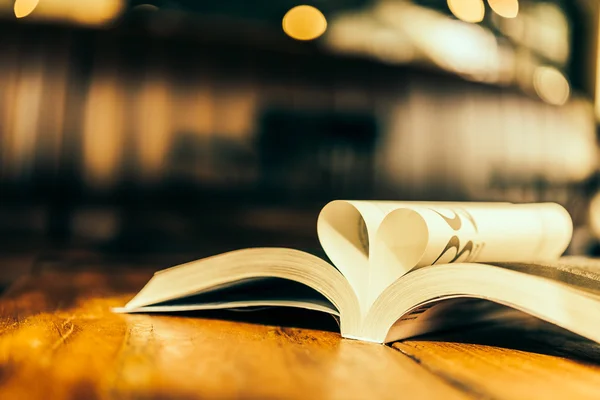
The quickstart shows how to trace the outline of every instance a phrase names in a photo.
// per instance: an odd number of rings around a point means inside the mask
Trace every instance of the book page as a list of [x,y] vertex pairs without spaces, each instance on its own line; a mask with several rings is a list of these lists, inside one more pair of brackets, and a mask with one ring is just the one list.
[[253,309],[270,306],[279,307],[292,307],[325,312],[339,317],[340,331],[345,336],[351,335],[359,331],[363,313],[367,311],[362,309],[354,290],[342,273],[330,264],[318,257],[302,251],[284,248],[248,248],[229,252],[179,265],[156,272],[140,292],[123,307],[113,310],[121,313],[183,311],[229,309]]
[[576,287],[594,296],[600,296],[600,260],[577,256],[570,256],[568,257],[563,257],[557,260],[539,261],[535,263],[520,263],[516,262],[508,263],[494,263],[492,264],[505,268],[553,280]]
[[116,312],[161,312],[194,311],[220,309],[248,309],[265,306],[294,307],[326,312],[339,317],[339,312],[334,304],[317,291],[301,283],[287,279],[264,277],[257,277],[235,281],[195,294],[136,308],[122,308],[112,309]]
[[380,209],[374,202],[354,201],[335,201],[328,204],[320,213],[317,225],[318,236],[324,250],[332,262],[343,274],[353,288],[359,299],[365,296],[368,289],[370,270],[369,266],[370,250],[370,242],[374,239],[380,224],[388,212],[384,209]]
[[[592,263],[580,268],[580,263],[566,262],[553,260],[553,262],[531,263],[462,263],[453,263],[429,266],[412,271],[396,281],[386,289],[372,305],[363,325],[361,337],[375,341],[389,341],[404,337],[482,320],[495,319],[500,316],[514,318],[511,308],[549,322],[592,340],[600,342],[598,327],[600,323],[600,296],[596,295],[598,287],[598,263]],[[490,303],[505,305],[507,313],[496,314]],[[469,299],[480,299],[485,301],[472,303]],[[462,298],[469,302],[457,301]]]
[[431,265],[461,262],[488,262],[550,260],[558,258],[566,249],[572,237],[572,224],[569,214],[561,206],[551,203],[538,204],[482,206],[467,205],[446,207],[434,206],[422,206],[396,210],[386,216],[378,229],[371,256],[371,275],[369,292],[372,299],[386,287],[401,276],[413,269]]
[[[465,203],[423,203],[372,201],[347,201],[339,200],[331,202],[324,207],[319,216],[317,226],[318,237],[325,252],[335,266],[342,272],[353,288],[359,298],[366,298],[369,289],[373,251],[371,244],[376,241],[378,231],[383,221],[390,213],[404,208],[427,205],[433,206],[437,205],[458,206]],[[403,221],[404,226],[408,229],[414,228],[410,221]],[[413,235],[413,237],[425,240],[425,235]],[[496,203],[487,203],[491,207]]]
[[334,264],[346,277],[363,303],[368,306],[388,286],[397,279],[413,269],[431,265],[460,262],[523,261],[558,258],[567,247],[572,235],[572,222],[566,210],[557,204],[549,203],[532,204],[486,203],[383,202],[356,201],[335,201],[327,205],[321,212],[318,223],[318,234],[323,248]]
[[485,300],[473,298],[456,297],[445,299],[441,301],[432,301],[418,306],[403,315],[390,329],[387,336],[395,341],[432,332],[453,329],[462,326],[472,325],[476,323],[509,320],[514,321],[527,315],[519,311],[500,304]]
[[[425,206],[434,207],[463,207],[463,206],[492,208],[511,204],[509,203],[478,203],[440,202],[407,202],[385,201],[349,201],[340,200],[331,202],[324,207],[319,216],[317,226],[318,236],[322,246],[331,261],[344,275],[360,298],[366,298],[369,290],[371,275],[373,251],[370,244],[375,242],[380,225],[388,214],[399,210]],[[403,225],[409,230],[414,228],[410,221],[402,221]],[[414,239],[426,240],[426,235],[412,235]],[[416,258],[409,250],[406,254],[408,258]]]

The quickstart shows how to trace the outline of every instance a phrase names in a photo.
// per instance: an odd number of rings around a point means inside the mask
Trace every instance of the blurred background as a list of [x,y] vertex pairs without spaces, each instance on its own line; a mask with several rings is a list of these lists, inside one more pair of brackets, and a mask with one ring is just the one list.
[[318,0],[307,1],[187,0],[0,0],[0,253],[11,260],[0,274],[4,282],[32,269],[36,263],[68,258],[74,265],[100,259],[141,260],[163,266],[246,246],[290,246],[321,254],[314,230],[319,208],[332,199],[460,200],[528,202],[553,200],[569,208],[577,227],[569,253],[595,255],[600,234],[600,189],[597,130],[600,119],[600,4],[593,0]]

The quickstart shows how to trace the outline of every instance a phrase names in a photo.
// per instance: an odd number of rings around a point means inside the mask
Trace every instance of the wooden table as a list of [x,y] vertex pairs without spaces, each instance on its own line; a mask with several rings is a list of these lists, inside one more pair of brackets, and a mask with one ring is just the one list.
[[208,318],[194,318],[175,316],[121,315],[110,313],[110,307],[123,305],[149,278],[149,271],[92,271],[80,272],[42,270],[21,279],[8,290],[0,301],[0,399],[160,399],[241,398],[246,399],[313,398],[360,399],[364,398],[453,399],[478,398],[526,399],[537,398],[552,399],[581,398],[600,399],[600,353],[596,345],[576,338],[538,334],[530,326],[481,328],[385,346],[341,339],[337,333],[309,329],[277,327]]

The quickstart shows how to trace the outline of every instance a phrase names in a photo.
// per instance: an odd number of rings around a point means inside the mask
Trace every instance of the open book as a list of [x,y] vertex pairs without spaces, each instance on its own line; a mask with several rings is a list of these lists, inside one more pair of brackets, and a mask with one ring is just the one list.
[[382,343],[477,321],[515,317],[515,310],[528,313],[600,343],[600,262],[559,259],[571,240],[572,222],[567,210],[556,204],[383,202],[367,201],[334,201],[324,207],[318,218],[317,229],[320,242],[333,265],[311,254],[287,248],[254,248],[235,251],[188,263],[157,272],[141,291],[120,312],[166,312],[272,306],[297,307],[329,313],[337,317],[343,337]]

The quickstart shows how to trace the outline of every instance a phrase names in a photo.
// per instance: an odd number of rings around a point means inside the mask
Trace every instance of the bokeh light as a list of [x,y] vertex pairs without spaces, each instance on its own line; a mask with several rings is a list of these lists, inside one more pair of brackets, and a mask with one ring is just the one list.
[[307,5],[301,5],[293,8],[288,11],[283,18],[282,24],[284,32],[291,37],[295,39],[304,41],[313,40],[321,36],[327,30],[327,20],[321,11],[314,7]]
[[545,66],[541,66],[536,69],[534,73],[534,87],[537,93],[542,100],[550,104],[557,105],[564,105],[570,96],[570,85],[566,78],[560,71],[553,67]]
[[126,3],[124,0],[87,0],[83,1],[65,0],[16,0],[14,3],[14,13],[17,18],[22,18],[30,16],[31,19],[53,21],[72,22],[78,24],[94,26],[104,25],[115,20],[124,11]]
[[447,3],[450,10],[455,17],[463,21],[471,23],[477,23],[482,21],[485,15],[485,5],[482,0],[447,0]]
[[519,0],[488,0],[489,5],[494,12],[500,16],[506,18],[514,18],[518,15],[519,9]]
[[39,0],[16,0],[14,4],[14,13],[17,18],[23,18],[31,14],[36,8],[38,6]]

